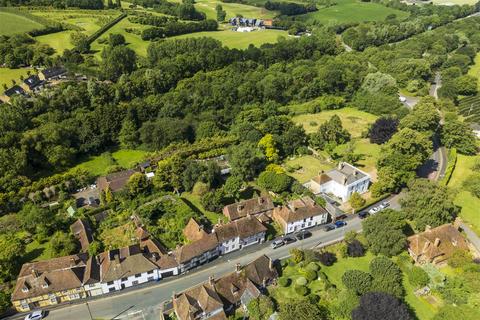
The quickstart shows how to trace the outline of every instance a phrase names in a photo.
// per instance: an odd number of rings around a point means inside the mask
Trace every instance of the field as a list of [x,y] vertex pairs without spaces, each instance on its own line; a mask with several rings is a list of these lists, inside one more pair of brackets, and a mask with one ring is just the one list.
[[318,11],[299,16],[297,18],[307,21],[317,21],[324,24],[343,23],[370,21],[377,21],[384,20],[388,15],[395,14],[399,20],[407,17],[409,13],[387,7],[377,3],[369,2],[362,2],[359,0],[335,0],[336,5],[326,8],[319,8]]
[[3,86],[5,83],[8,87],[12,86],[12,80],[16,80],[16,83],[20,83],[20,76],[22,76],[26,77],[27,75],[27,71],[29,70],[33,72],[32,69],[25,68],[19,69],[0,68],[0,89],[3,95],[4,88],[3,90]]
[[31,20],[26,17],[7,12],[0,12],[0,19],[2,22],[0,25],[0,35],[11,35],[17,33],[24,33],[35,29],[39,29],[44,26],[39,23]]
[[[474,76],[478,78],[480,78],[480,54],[477,54],[474,61],[475,62],[473,66],[469,69],[468,74]],[[480,89],[480,81],[478,81],[477,84]]]
[[205,13],[209,19],[216,19],[216,9],[215,9],[218,4],[221,4],[223,8],[227,13],[226,18],[227,19],[241,15],[246,18],[255,18],[266,19],[275,17],[277,14],[277,12],[266,10],[265,8],[235,3],[224,3],[220,1],[212,0],[197,0],[195,6],[197,10]]

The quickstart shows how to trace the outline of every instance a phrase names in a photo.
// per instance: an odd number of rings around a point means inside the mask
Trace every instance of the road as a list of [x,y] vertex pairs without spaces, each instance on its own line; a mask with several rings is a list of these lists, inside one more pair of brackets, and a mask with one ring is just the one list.
[[[296,247],[305,249],[309,248],[326,246],[342,239],[345,233],[351,230],[361,231],[361,220],[356,216],[352,216],[347,219],[347,226],[327,232],[318,227],[312,229],[312,237],[275,249],[271,249],[270,242],[250,247],[219,258],[203,266],[178,277],[169,278],[156,283],[149,283],[140,288],[138,287],[128,289],[109,296],[102,296],[101,298],[84,300],[77,304],[63,305],[50,310],[46,320],[64,320],[91,319],[88,310],[88,306],[93,319],[141,319],[146,320],[159,319],[160,307],[162,302],[170,299],[174,292],[180,292],[208,280],[211,275],[218,277],[233,271],[237,263],[244,265],[265,254],[274,259],[279,259],[287,257],[290,249]],[[7,319],[23,319],[24,314],[11,317]]]

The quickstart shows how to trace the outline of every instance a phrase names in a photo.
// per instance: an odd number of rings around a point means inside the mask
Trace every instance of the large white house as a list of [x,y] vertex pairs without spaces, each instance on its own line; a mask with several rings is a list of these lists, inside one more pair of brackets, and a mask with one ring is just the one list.
[[325,209],[318,205],[309,197],[303,197],[305,198],[290,201],[287,206],[276,207],[273,212],[273,219],[282,227],[284,234],[295,232],[326,223],[328,219],[328,213]]
[[370,175],[357,168],[352,165],[345,162],[340,162],[336,168],[325,173],[323,172],[305,184],[305,186],[311,190],[315,194],[330,194],[340,199],[345,203],[355,191],[360,194],[367,192],[371,181]]

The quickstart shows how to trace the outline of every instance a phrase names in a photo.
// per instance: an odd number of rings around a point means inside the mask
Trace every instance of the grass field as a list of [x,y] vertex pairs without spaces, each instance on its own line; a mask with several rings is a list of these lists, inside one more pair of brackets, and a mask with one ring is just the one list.
[[[377,116],[352,108],[341,108],[343,109],[324,111],[313,114],[304,114],[292,117],[294,122],[302,125],[307,133],[312,133],[317,131],[320,124],[330,119],[335,114],[339,116],[342,122],[344,128],[350,132],[353,138],[358,138],[367,129],[368,125],[374,122],[377,118]],[[295,105],[289,108],[295,110]]]
[[[362,170],[367,172],[372,175],[372,178],[376,179],[376,164],[380,154],[381,149],[380,145],[370,143],[369,139],[362,139],[356,138],[354,140],[355,146],[354,153],[361,155],[361,159],[358,162],[357,166]],[[340,154],[344,154],[346,150],[347,145],[346,144],[336,147],[335,151]]]
[[318,11],[299,16],[297,18],[307,21],[317,21],[324,24],[343,23],[370,21],[377,21],[384,20],[389,14],[395,14],[399,20],[407,17],[409,13],[387,7],[377,3],[369,2],[362,2],[359,0],[335,0],[336,5],[326,8],[319,8]]
[[0,21],[3,21],[0,25],[0,35],[10,35],[18,33],[24,33],[35,29],[39,29],[43,27],[43,25],[39,23],[22,16],[7,12],[0,12]]
[[191,37],[210,37],[216,39],[220,41],[226,46],[230,48],[245,49],[251,44],[255,45],[257,47],[265,43],[276,43],[279,36],[287,37],[288,35],[286,31],[278,30],[261,30],[250,32],[244,33],[240,32],[236,32],[229,30],[224,30],[220,31],[201,32],[183,35],[170,38],[171,39],[175,38],[180,39]]
[[71,44],[70,39],[70,35],[72,31],[63,31],[61,32],[55,33],[39,36],[35,38],[39,43],[47,44],[55,50],[58,55],[62,54],[65,49],[72,49],[74,46]]
[[22,76],[22,74],[25,78],[27,75],[27,71],[29,70],[33,72],[33,70],[28,68],[14,69],[4,68],[0,68],[0,91],[3,95],[4,88],[3,90],[3,86],[5,83],[8,87],[12,86],[12,80],[15,80],[17,84],[20,83],[20,76]]
[[317,158],[311,155],[306,155],[308,156],[303,156],[292,159],[285,162],[285,167],[301,167],[299,169],[287,174],[299,181],[301,183],[307,182],[312,178],[318,175],[321,170],[327,171],[333,168],[334,164],[325,161]]
[[191,192],[185,192],[181,194],[181,197],[185,200],[188,205],[195,207],[192,209],[197,210],[207,218],[210,222],[213,225],[218,223],[219,219],[225,222],[227,220],[226,217],[221,214],[205,210],[200,201],[200,196],[192,194]]
[[225,3],[220,1],[212,0],[197,0],[195,6],[197,10],[205,13],[209,19],[216,19],[216,7],[219,3],[227,13],[226,18],[227,19],[241,15],[246,18],[255,18],[266,19],[275,17],[278,13],[273,11],[269,11],[262,7],[258,7],[236,3]]
[[[468,74],[476,77],[480,79],[480,54],[477,54],[475,58],[474,65],[469,69]],[[479,88],[480,90],[480,80],[479,82],[478,80],[477,85]]]

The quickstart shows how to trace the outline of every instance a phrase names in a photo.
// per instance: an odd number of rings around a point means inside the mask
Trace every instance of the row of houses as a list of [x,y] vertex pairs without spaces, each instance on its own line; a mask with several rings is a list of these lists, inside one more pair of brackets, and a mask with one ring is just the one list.
[[56,80],[64,78],[67,72],[63,67],[54,67],[41,70],[38,74],[31,75],[24,79],[20,85],[15,85],[5,90],[2,96],[0,96],[0,100],[6,103],[8,103],[13,96],[16,95],[28,96],[29,94],[38,92],[50,81]]
[[249,18],[238,17],[234,17],[229,19],[229,21],[230,25],[238,27],[269,27],[273,26],[273,20],[271,19],[267,19],[261,20],[263,19]]

